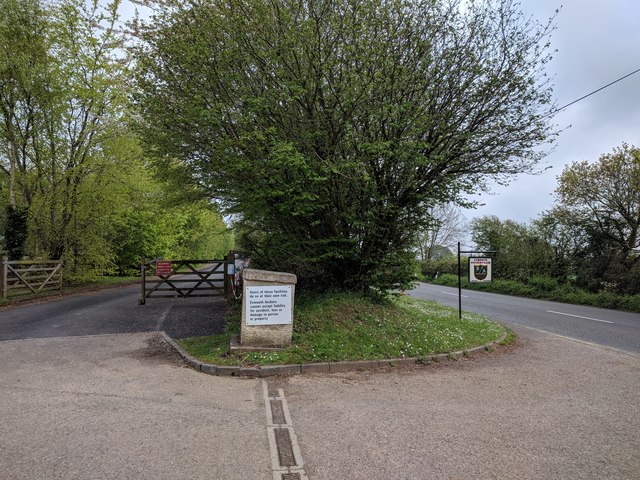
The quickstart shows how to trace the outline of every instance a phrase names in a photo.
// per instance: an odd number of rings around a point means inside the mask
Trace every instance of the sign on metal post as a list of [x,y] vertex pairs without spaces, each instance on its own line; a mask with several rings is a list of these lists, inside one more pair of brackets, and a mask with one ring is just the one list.
[[[491,269],[492,263],[492,259],[487,257],[471,257],[468,259],[469,263],[469,283],[480,282],[491,282],[492,278],[492,273]],[[484,255],[495,254],[495,251],[462,251],[460,241],[457,244],[458,282],[458,303],[459,319],[462,319],[462,296],[461,273],[461,254],[480,254]]]
[[492,281],[492,259],[485,257],[471,257],[469,260],[469,283],[484,283]]

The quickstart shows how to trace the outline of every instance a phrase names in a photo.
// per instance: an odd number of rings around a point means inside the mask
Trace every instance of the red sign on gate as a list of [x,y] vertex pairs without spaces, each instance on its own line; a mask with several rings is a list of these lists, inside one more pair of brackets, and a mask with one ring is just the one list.
[[156,264],[156,275],[162,276],[166,276],[171,274],[171,261],[157,261]]

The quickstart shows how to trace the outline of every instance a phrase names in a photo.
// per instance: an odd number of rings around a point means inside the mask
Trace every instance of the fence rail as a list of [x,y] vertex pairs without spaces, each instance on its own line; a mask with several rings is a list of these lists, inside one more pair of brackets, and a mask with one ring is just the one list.
[[[169,260],[154,260],[148,263],[143,261],[141,268],[141,292],[139,304],[144,305],[148,297],[204,297],[219,296],[228,297],[230,291],[229,282],[228,265],[234,263],[230,256],[224,259]],[[155,271],[157,278],[150,280],[147,284],[147,270]]]
[[11,296],[33,293],[31,294],[37,294],[43,291],[56,290],[62,291],[63,269],[63,262],[59,260],[17,261],[9,261],[4,257],[0,257],[0,298],[5,299]]

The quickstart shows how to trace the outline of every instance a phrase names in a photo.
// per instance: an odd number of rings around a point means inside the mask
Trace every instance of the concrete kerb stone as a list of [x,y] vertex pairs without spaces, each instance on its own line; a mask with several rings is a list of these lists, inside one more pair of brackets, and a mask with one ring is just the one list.
[[[362,361],[342,362],[340,363],[344,364],[350,364],[351,370],[366,370],[375,369],[379,367],[379,361],[375,360],[366,360]],[[330,371],[334,371],[331,363],[330,365]]]
[[267,365],[259,367],[242,367],[206,364],[196,359],[189,354],[164,332],[160,332],[164,340],[185,360],[188,365],[201,372],[212,375],[252,377],[265,377],[279,375],[286,375],[306,373],[332,373],[405,366],[415,366],[424,365],[429,363],[456,359],[483,352],[490,351],[493,346],[502,342],[506,337],[506,333],[496,340],[487,344],[463,350],[447,353],[436,354],[423,357],[417,357],[363,361],[346,361],[287,365]]
[[234,366],[216,366],[216,375],[221,376],[239,376],[240,374],[240,367]]
[[449,359],[449,354],[436,354],[425,358],[425,361],[437,362],[446,361]]
[[382,368],[394,367],[405,366],[415,366],[418,362],[418,357],[407,357],[409,358],[384,359],[379,361],[379,366]]
[[217,365],[207,364],[203,364],[200,370],[202,372],[211,375],[217,375],[217,370],[218,366]]
[[301,364],[301,373],[330,373],[330,363],[310,363],[308,364]]
[[263,377],[279,375],[300,374],[302,365],[298,364],[292,365],[272,365],[262,366],[260,369]]

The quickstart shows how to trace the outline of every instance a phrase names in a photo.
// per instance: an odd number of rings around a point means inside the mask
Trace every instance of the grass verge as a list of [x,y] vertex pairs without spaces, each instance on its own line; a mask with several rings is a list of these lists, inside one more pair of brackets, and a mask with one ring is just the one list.
[[411,357],[424,357],[432,354],[463,350],[495,341],[509,330],[480,315],[465,313],[461,322],[457,317],[457,310],[429,301],[420,300],[405,296],[382,302],[375,302],[363,296],[343,293],[335,293],[320,297],[298,296],[295,306],[293,344],[290,348],[279,352],[261,353],[251,352],[229,353],[229,344],[231,337],[239,333],[240,311],[238,306],[233,307],[230,313],[227,331],[220,335],[184,339],[179,342],[188,353],[202,361],[210,364],[249,366],[255,365],[288,364],[353,360],[368,360]]

